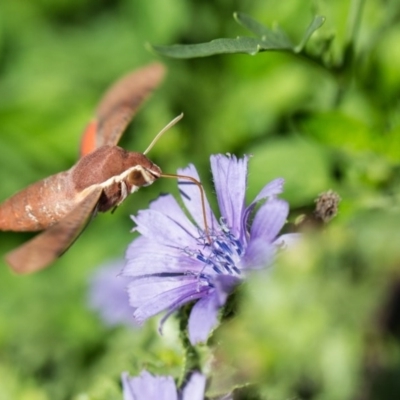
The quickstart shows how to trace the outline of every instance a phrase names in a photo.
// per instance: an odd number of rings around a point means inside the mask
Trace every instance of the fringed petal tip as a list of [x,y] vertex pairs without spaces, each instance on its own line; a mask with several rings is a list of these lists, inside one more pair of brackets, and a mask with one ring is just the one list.
[[248,156],[238,159],[234,156],[215,155],[210,157],[211,166],[218,203],[221,215],[234,236],[240,236],[241,222],[245,206],[245,194],[247,186]]

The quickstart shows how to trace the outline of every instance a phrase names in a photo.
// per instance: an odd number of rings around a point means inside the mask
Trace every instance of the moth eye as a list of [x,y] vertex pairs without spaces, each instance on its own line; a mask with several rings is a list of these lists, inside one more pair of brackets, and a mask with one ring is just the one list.
[[143,186],[146,182],[141,171],[139,170],[134,170],[136,171],[132,171],[128,176],[128,180],[129,184],[136,186]]

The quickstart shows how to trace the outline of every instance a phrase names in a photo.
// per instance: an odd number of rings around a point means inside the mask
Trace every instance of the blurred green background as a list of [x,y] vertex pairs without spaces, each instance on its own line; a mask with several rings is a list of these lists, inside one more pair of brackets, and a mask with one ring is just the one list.
[[[270,26],[276,21],[296,43],[315,14],[324,15],[327,21],[308,42],[307,52],[320,59],[320,64],[299,56],[275,52],[249,55],[230,55],[188,60],[161,59],[168,67],[167,79],[133,121],[120,144],[127,149],[143,151],[158,131],[182,111],[186,117],[157,143],[149,157],[167,173],[193,162],[198,168],[211,198],[209,156],[214,153],[251,154],[248,199],[252,199],[268,180],[283,176],[286,180],[284,196],[292,207],[291,221],[300,213],[310,211],[318,194],[332,188],[341,195],[340,212],[326,234],[314,233],[294,259],[285,260],[280,274],[248,286],[234,336],[221,329],[221,340],[229,344],[228,350],[219,349],[223,361],[232,350],[230,362],[240,371],[214,381],[215,394],[263,377],[262,389],[255,398],[373,398],[375,389],[363,384],[368,368],[396,375],[400,367],[398,332],[366,334],[381,304],[390,293],[389,283],[398,280],[397,230],[400,174],[400,6],[397,0],[314,0],[268,1],[100,0],[7,0],[0,2],[0,197],[1,201],[32,182],[71,167],[77,159],[80,136],[104,90],[120,76],[159,57],[147,51],[144,44],[195,43],[247,34],[232,18],[233,11],[241,11]],[[133,225],[129,217],[163,192],[177,193],[175,181],[161,180],[133,195],[115,212],[97,216],[72,248],[49,269],[27,277],[14,276],[2,259],[0,263],[0,400],[95,399],[119,398],[119,375],[124,369],[136,374],[144,366],[155,372],[179,376],[182,355],[173,320],[160,340],[152,322],[137,331],[125,327],[109,329],[86,306],[88,280],[92,272],[105,261],[121,257],[134,235],[129,232]],[[2,255],[27,239],[31,235],[0,232],[0,251]],[[259,357],[249,371],[241,371],[239,362],[250,350]],[[278,346],[276,338],[293,331],[299,333],[289,346]],[[265,302],[268,311],[255,319],[251,312]],[[357,276],[350,283],[344,277],[347,266]],[[300,319],[297,298],[307,299]],[[351,304],[353,308],[346,318],[339,311]],[[322,350],[304,351],[314,343],[320,343]],[[375,347],[372,356],[365,345],[369,339]],[[344,327],[333,339],[331,327]],[[325,369],[315,360],[324,353]],[[261,343],[256,350],[248,348],[250,343]],[[315,317],[323,328],[314,330]],[[334,343],[339,352],[328,353]],[[396,388],[389,390],[389,397],[397,393]],[[282,296],[286,289],[295,295]],[[240,399],[255,395],[242,393]]]

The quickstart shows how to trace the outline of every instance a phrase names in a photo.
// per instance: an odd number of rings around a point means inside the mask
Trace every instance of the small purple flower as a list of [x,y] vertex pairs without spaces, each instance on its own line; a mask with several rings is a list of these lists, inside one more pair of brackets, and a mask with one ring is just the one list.
[[129,297],[126,288],[129,281],[126,277],[121,276],[121,271],[124,264],[124,260],[119,260],[105,265],[96,270],[90,278],[89,285],[88,304],[91,309],[98,312],[104,323],[109,326],[123,325],[138,326],[133,316],[133,310],[129,303]]
[[204,396],[206,380],[205,376],[195,371],[181,390],[177,390],[175,383],[172,377],[166,376],[154,376],[146,371],[142,371],[139,377],[129,377],[127,373],[122,373],[123,397],[124,400],[203,400]]
[[[211,167],[221,216],[218,221],[206,200],[205,205],[208,228],[208,235],[205,229],[200,192],[198,187],[188,180],[179,180],[179,188],[183,202],[192,219],[189,219],[172,195],[163,196],[152,202],[149,209],[141,211],[133,219],[141,236],[132,242],[126,253],[127,263],[123,271],[124,276],[133,278],[128,288],[131,305],[135,308],[134,317],[140,323],[164,310],[168,311],[161,323],[173,312],[186,303],[195,302],[190,314],[188,327],[191,344],[205,342],[211,331],[218,324],[218,311],[224,304],[228,295],[237,284],[241,282],[248,270],[262,268],[271,264],[278,248],[282,247],[294,235],[278,235],[286,220],[289,209],[287,202],[277,198],[283,187],[284,179],[276,179],[265,186],[249,206],[245,207],[245,195],[247,179],[248,157],[238,159],[234,156],[215,155],[211,157]],[[179,174],[189,176],[199,180],[198,173],[192,164],[186,168],[178,171]]]

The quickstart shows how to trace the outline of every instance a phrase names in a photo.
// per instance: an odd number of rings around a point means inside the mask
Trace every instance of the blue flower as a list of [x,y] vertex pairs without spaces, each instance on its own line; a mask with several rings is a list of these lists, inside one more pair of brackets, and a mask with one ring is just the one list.
[[88,302],[89,308],[99,313],[100,317],[106,325],[111,326],[121,325],[138,326],[133,316],[133,310],[129,303],[129,297],[126,288],[129,281],[126,277],[121,276],[121,270],[124,264],[124,260],[118,260],[113,262],[108,263],[96,270],[90,278],[88,296]]
[[[283,189],[283,179],[276,179],[265,186],[249,206],[245,206],[245,194],[247,181],[248,157],[238,159],[234,156],[215,155],[211,157],[211,167],[221,217],[217,219],[206,200],[205,207],[208,233],[204,224],[203,211],[199,188],[188,180],[178,180],[182,200],[191,218],[181,208],[172,195],[163,196],[151,203],[149,209],[141,211],[133,219],[141,236],[132,242],[126,253],[127,262],[122,275],[133,278],[128,288],[131,305],[135,308],[134,317],[140,323],[163,311],[168,311],[160,324],[173,312],[188,302],[195,302],[190,314],[188,326],[189,338],[192,344],[204,342],[218,323],[218,311],[234,287],[242,281],[249,270],[262,268],[271,264],[278,249],[296,237],[292,235],[277,236],[286,221],[289,209],[287,202],[276,197]],[[192,164],[186,168],[178,171],[179,174],[189,176],[199,180],[198,173]]]
[[124,400],[203,400],[204,396],[206,380],[204,375],[196,372],[191,375],[188,381],[184,386],[182,390],[177,390],[175,383],[172,377],[166,376],[154,376],[146,371],[142,371],[139,377],[129,377],[127,373],[122,373],[123,397]]

